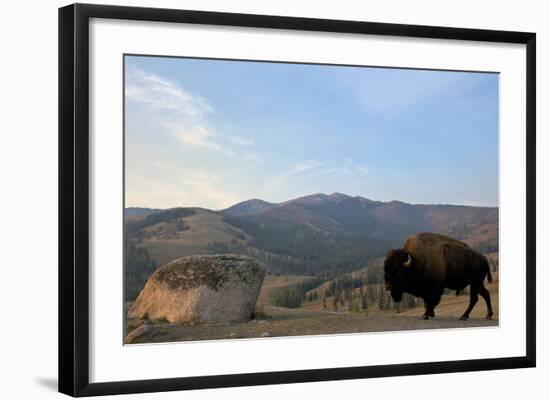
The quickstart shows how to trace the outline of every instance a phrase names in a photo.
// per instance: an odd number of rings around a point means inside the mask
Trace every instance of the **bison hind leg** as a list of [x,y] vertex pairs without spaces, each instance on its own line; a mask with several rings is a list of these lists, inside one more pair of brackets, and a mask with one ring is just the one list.
[[491,304],[490,295],[488,290],[483,286],[479,289],[479,294],[483,297],[486,303],[487,308],[487,312],[486,319],[488,320],[492,320],[493,312]]
[[470,293],[470,302],[468,307],[464,313],[460,318],[460,320],[467,321],[471,312],[478,300],[478,294],[479,288],[471,286]]

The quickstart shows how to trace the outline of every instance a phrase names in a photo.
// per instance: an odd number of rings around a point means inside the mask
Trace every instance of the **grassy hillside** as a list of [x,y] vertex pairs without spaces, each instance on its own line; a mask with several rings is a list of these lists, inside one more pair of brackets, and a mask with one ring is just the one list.
[[198,208],[177,208],[164,210],[152,209],[128,208],[125,228],[128,239],[140,241],[137,246],[145,248],[156,265],[161,265],[179,257],[194,254],[232,253],[249,255],[256,258],[266,265],[268,272],[274,274],[307,276],[330,272],[336,274],[358,270],[371,260],[384,255],[388,249],[401,247],[407,236],[423,231],[439,232],[463,240],[476,249],[485,252],[498,251],[498,208],[440,205],[413,205],[398,201],[384,202],[374,201],[361,197],[335,193],[330,195],[320,194],[310,195],[277,204],[254,199],[237,204],[221,212]]
[[193,208],[193,215],[177,219],[185,224],[180,232],[175,229],[176,224],[172,221],[157,223],[142,230],[146,233],[141,245],[147,249],[152,258],[159,266],[179,257],[197,254],[206,254],[213,253],[209,245],[214,242],[228,243],[245,241],[248,237],[243,231],[224,222],[222,215],[206,209]]
[[261,306],[264,305],[270,305],[277,293],[286,288],[291,287],[304,282],[312,279],[312,276],[276,276],[268,275],[264,280],[260,293],[258,297],[257,304]]

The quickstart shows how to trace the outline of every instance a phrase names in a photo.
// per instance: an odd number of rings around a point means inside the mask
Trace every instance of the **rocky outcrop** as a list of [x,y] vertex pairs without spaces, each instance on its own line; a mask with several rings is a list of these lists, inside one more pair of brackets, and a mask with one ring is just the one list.
[[149,279],[128,313],[129,318],[157,320],[165,320],[172,322],[226,323],[247,321],[251,319],[259,292],[265,275],[265,270],[254,258],[238,255],[200,255],[179,258],[159,268]]
[[124,340],[125,345],[126,344],[139,343],[154,342],[155,338],[159,333],[158,329],[157,329],[151,325],[145,324],[129,332]]

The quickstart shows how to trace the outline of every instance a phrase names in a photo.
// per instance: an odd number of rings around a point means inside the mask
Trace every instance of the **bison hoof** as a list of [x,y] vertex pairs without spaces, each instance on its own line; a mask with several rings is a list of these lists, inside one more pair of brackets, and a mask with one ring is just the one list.
[[423,315],[423,320],[429,320],[429,316],[427,315]]
[[468,317],[466,316],[461,316],[460,319],[462,321],[467,321],[468,319]]
[[486,320],[492,320],[492,315],[487,315],[486,318]]

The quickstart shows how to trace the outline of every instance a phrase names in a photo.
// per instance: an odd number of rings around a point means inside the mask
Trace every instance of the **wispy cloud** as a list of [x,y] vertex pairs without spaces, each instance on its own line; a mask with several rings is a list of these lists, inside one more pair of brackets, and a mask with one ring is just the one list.
[[369,173],[369,169],[366,165],[355,162],[352,158],[347,157],[342,161],[338,162],[333,160],[330,164],[334,167],[327,168],[325,171],[326,174],[335,174],[352,175],[357,174],[362,175],[366,175]]
[[349,175],[353,174],[351,170],[349,168],[345,167],[332,167],[334,168],[330,168],[325,171],[328,174],[342,174]]
[[291,169],[290,174],[297,174],[321,166],[323,163],[319,161],[315,160],[307,160],[296,163],[292,170]]
[[179,167],[163,163],[135,162],[130,164],[127,169],[126,206],[140,206],[159,205],[155,207],[167,208],[182,205],[206,207],[217,209],[224,208],[241,200],[240,195],[229,189],[224,187],[226,180],[221,174],[214,173],[204,168]]
[[256,143],[254,141],[247,138],[245,138],[241,136],[231,136],[230,139],[231,142],[236,145],[243,146],[248,146],[253,145]]
[[188,145],[200,147],[220,152],[228,156],[233,156],[235,152],[220,144],[219,138],[216,134],[216,130],[210,118],[215,109],[204,99],[187,91],[175,82],[166,79],[159,76],[134,67],[129,69],[126,78],[125,93],[127,101],[132,101],[146,105],[153,111],[157,113],[160,125],[165,128],[168,134]]
[[[253,198],[280,201],[308,193],[337,192],[362,195],[375,199],[397,199],[419,203],[474,203],[498,204],[498,75],[485,74],[370,68],[315,67],[286,64],[254,63],[237,63],[229,61],[127,57],[125,72],[127,199],[136,205],[159,207],[194,205],[215,208],[229,206],[230,202]],[[415,176],[414,185],[403,186],[404,177]],[[336,138],[334,132],[345,132],[345,141]],[[406,156],[411,154],[419,155],[413,164]],[[391,156],[392,151],[405,155],[394,160]],[[151,163],[146,167],[136,167],[136,162]],[[174,166],[175,171],[159,168],[164,165]],[[476,142],[475,149],[467,144]],[[217,77],[215,83],[207,77]]]
[[309,160],[303,160],[295,163],[292,168],[280,174],[273,175],[269,177],[265,180],[264,185],[265,190],[269,193],[275,193],[287,185],[288,182],[296,179],[298,175],[304,172],[314,169],[323,165],[323,163],[317,160],[311,159]]
[[359,174],[364,175],[368,174],[369,172],[369,168],[366,166],[358,164],[354,165],[354,168]]
[[146,72],[136,67],[127,69],[125,91],[126,99],[146,104],[155,109],[165,111],[173,111],[177,115],[183,115],[195,117],[202,117],[206,114],[214,111],[212,107],[206,100],[199,96],[192,94],[185,90],[176,83],[161,77],[155,74]]
[[221,152],[229,156],[233,156],[234,152],[227,148],[219,144],[214,141],[214,135],[210,129],[200,125],[189,127],[183,124],[164,123],[163,125],[168,128],[172,136],[188,144]]

